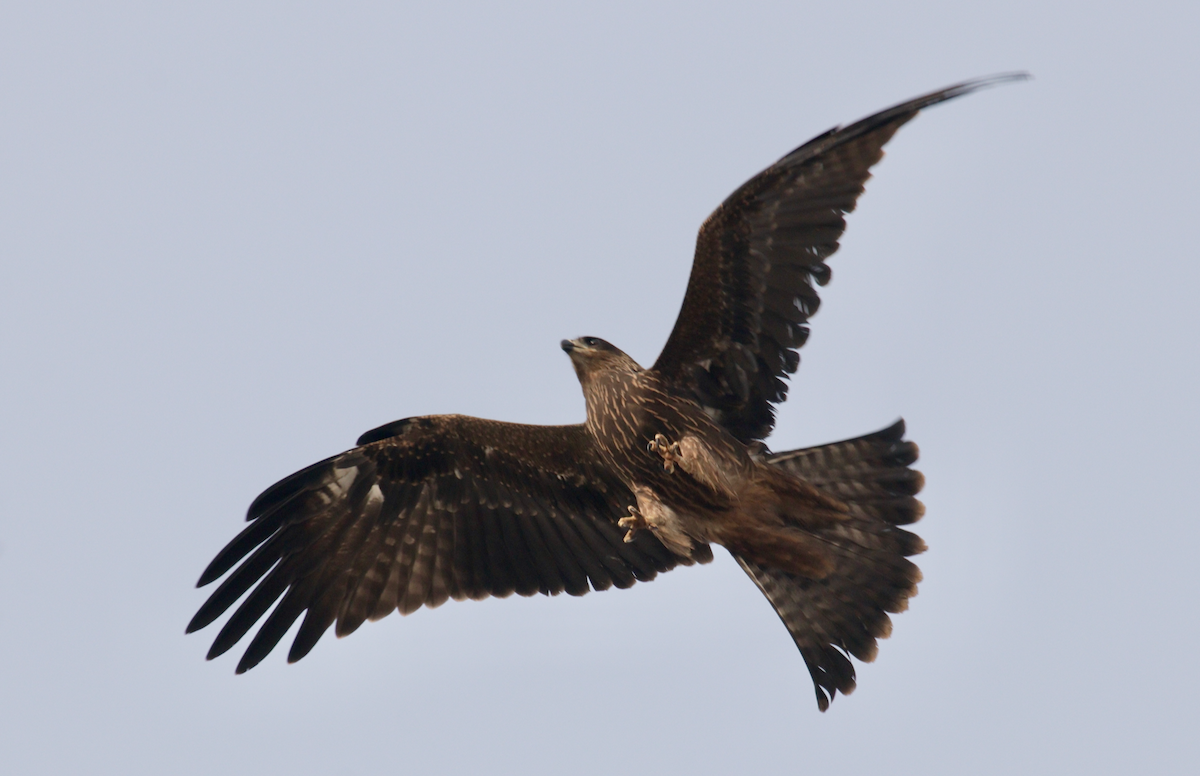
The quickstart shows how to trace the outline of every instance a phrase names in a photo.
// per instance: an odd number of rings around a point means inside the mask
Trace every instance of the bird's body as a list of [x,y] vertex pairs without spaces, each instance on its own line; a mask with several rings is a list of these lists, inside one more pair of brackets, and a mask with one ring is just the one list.
[[582,386],[587,408],[586,422],[567,426],[520,425],[456,415],[407,418],[364,433],[354,448],[295,473],[264,491],[248,508],[249,525],[220,552],[201,576],[200,586],[229,574],[190,621],[188,632],[205,627],[241,599],[211,646],[209,658],[224,653],[266,616],[238,665],[239,673],[260,662],[302,615],[288,660],[302,659],[330,626],[345,636],[367,620],[469,598],[588,592],[647,581],[674,567],[712,560],[712,543],[726,548],[775,607],[809,667],[822,711],[836,693],[855,689],[855,671],[847,656],[869,661],[892,627],[888,614],[903,611],[921,576],[909,557],[925,549],[920,539],[902,528],[922,516],[916,445],[904,440],[903,421],[873,434],[804,450],[770,453],[762,442],[774,425],[773,405],[783,401],[822,286],[831,279],[827,260],[886,141],[921,109],[1014,76],[1001,76],[942,89],[813,138],[743,184],[705,220],[697,240],[694,265],[677,323],[656,363],[645,369],[617,348],[592,336],[564,342]]
[[[586,428],[603,459],[631,489],[636,485],[653,490],[672,508],[696,513],[731,509],[734,495],[730,488],[735,481],[745,477],[751,464],[746,448],[706,415],[695,402],[680,396],[656,373],[642,369],[621,353],[631,366],[602,363],[581,382],[587,410]],[[651,442],[660,436],[680,443],[688,439],[705,439],[704,447],[717,475],[713,478],[700,478],[686,467],[669,472],[663,456],[651,449]]]
[[687,557],[711,557],[707,543],[716,543],[777,568],[818,577],[828,572],[828,564],[803,531],[838,521],[848,509],[845,504],[769,465],[707,414],[702,407],[654,370],[646,370],[607,342],[590,337],[563,344],[575,364],[582,385],[587,409],[586,431],[604,463],[621,478],[637,499],[636,510],[649,530],[672,551]]

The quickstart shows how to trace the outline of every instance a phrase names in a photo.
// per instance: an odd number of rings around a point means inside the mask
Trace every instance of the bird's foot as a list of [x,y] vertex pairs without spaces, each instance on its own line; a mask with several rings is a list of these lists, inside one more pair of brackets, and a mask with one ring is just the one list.
[[648,443],[648,450],[658,454],[664,459],[664,470],[668,473],[674,473],[676,466],[682,459],[682,453],[679,443],[670,443],[663,434],[659,433]]
[[638,530],[649,530],[649,525],[636,506],[630,505],[628,508],[631,516],[618,519],[618,527],[629,529],[628,530],[623,540],[627,543],[632,542]]

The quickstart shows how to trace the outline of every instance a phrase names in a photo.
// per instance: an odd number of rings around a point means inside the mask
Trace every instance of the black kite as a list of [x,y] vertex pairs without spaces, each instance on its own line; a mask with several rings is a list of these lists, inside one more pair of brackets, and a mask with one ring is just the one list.
[[584,389],[587,422],[565,426],[518,425],[455,415],[407,418],[364,433],[356,447],[285,478],[262,493],[248,509],[249,526],[218,554],[198,581],[202,587],[235,569],[202,606],[187,628],[189,633],[210,624],[253,587],[213,642],[210,659],[230,649],[277,603],[237,664],[239,674],[261,662],[301,614],[305,615],[287,659],[302,659],[332,624],[341,637],[368,620],[455,600],[625,588],[682,564],[710,561],[712,542],[725,547],[770,600],[799,648],[814,680],[819,708],[855,688],[855,670],[847,655],[869,662],[892,627],[888,614],[904,611],[922,575],[907,558],[925,549],[919,537],[899,527],[920,519],[922,476],[911,468],[918,447],[904,439],[904,422],[864,437],[802,450],[771,454],[761,442],[772,430],[775,404],[783,401],[819,299],[816,289],[831,279],[827,263],[885,143],[923,108],[1018,76],[1006,75],[954,85],[822,134],[788,154],[736,190],[702,225],[681,313],[661,355],[649,370],[604,340],[588,337],[563,342]]

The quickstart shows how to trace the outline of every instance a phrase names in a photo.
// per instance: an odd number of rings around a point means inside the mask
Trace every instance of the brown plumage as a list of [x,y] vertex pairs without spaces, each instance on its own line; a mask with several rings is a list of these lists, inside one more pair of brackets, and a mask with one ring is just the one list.
[[921,575],[907,557],[923,551],[921,539],[899,527],[919,520],[921,476],[909,468],[918,455],[901,422],[871,436],[773,455],[763,444],[807,334],[806,322],[820,303],[815,288],[829,281],[828,259],[886,141],[923,108],[1017,76],[997,76],[940,90],[819,136],[787,155],[739,188],[705,222],[698,237],[695,261],[678,321],[655,365],[645,370],[609,342],[590,337],[563,342],[583,387],[587,422],[568,426],[517,425],[455,415],[409,418],[367,432],[353,449],[295,473],[263,492],[248,509],[249,525],[220,552],[200,577],[201,587],[229,573],[190,622],[188,633],[209,625],[245,595],[212,644],[210,659],[230,649],[274,606],[240,659],[238,673],[260,663],[302,614],[304,618],[289,652],[289,662],[305,656],[331,624],[341,637],[368,620],[455,600],[624,588],[677,566],[712,560],[711,543],[726,546],[775,607],[810,669],[822,711],[836,693],[853,691],[856,676],[847,654],[868,662],[892,628],[888,613],[903,611]]

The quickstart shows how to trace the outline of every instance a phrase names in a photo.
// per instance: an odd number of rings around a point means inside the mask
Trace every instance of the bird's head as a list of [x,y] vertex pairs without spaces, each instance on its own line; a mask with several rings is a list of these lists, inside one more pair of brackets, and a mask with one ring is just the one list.
[[641,367],[629,356],[613,345],[602,339],[588,336],[560,342],[562,349],[569,355],[580,382],[586,386],[592,377],[603,372],[634,372],[641,371]]

